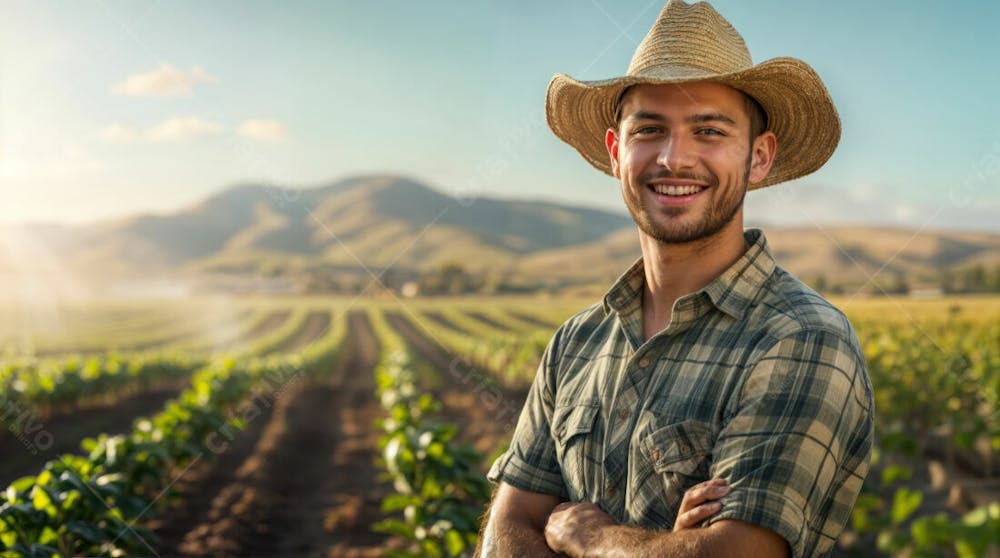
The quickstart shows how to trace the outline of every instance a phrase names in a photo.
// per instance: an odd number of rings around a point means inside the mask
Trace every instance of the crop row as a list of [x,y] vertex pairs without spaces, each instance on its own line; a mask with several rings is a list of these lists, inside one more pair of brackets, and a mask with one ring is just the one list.
[[[119,354],[113,351],[103,355],[37,358],[23,357],[0,364],[0,425],[17,432],[24,431],[29,422],[39,417],[44,417],[56,411],[69,412],[75,407],[98,399],[113,400],[127,393],[143,392],[157,385],[166,385],[189,378],[192,373],[206,364],[207,359],[194,352],[172,350],[166,351]],[[306,324],[307,307],[297,307],[281,324],[233,353],[236,360],[265,356],[280,348]]]
[[205,360],[182,353],[152,353],[125,355],[111,353],[103,356],[51,358],[28,361],[14,361],[0,364],[0,425],[17,432],[24,431],[26,421],[49,415],[54,411],[69,411],[75,406],[97,399],[115,398],[126,392],[143,391],[155,385],[187,378],[196,370],[205,364]]
[[327,372],[339,356],[346,332],[346,318],[340,315],[325,337],[298,354],[236,360],[231,358],[215,360],[194,375],[190,386],[157,415],[136,421],[130,434],[114,436],[103,435],[83,441],[84,455],[64,455],[45,464],[40,474],[15,480],[0,496],[0,556],[43,556],[155,554],[152,534],[142,528],[140,522],[154,514],[165,504],[172,480],[196,459],[213,457],[214,451],[259,412],[255,400],[264,392],[302,377]]
[[382,347],[376,372],[377,395],[387,415],[380,423],[384,433],[379,442],[381,455],[379,462],[396,491],[382,500],[382,511],[393,515],[374,525],[377,531],[403,536],[413,542],[407,552],[390,551],[388,555],[399,557],[469,556],[476,545],[480,513],[489,496],[489,486],[479,468],[483,457],[473,448],[456,442],[457,429],[454,425],[438,422],[433,416],[441,407],[431,394],[422,390],[415,362],[406,344],[390,326],[381,312],[372,308],[369,313],[370,321]]
[[539,361],[552,332],[544,329],[526,329],[521,332],[501,332],[484,325],[456,310],[441,311],[442,316],[459,329],[449,328],[425,316],[417,322],[427,333],[454,353],[460,355],[475,367],[492,372],[502,384],[511,386],[522,387],[529,385],[534,376]]

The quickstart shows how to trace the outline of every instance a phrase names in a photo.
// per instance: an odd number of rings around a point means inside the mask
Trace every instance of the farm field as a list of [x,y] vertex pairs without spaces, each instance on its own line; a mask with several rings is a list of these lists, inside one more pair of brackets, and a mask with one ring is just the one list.
[[[450,556],[470,554],[489,488],[483,481],[485,470],[508,440],[544,347],[558,324],[595,300],[552,298],[343,299],[326,297],[270,297],[265,298],[95,302],[37,309],[0,309],[0,423],[0,485],[0,548],[13,553],[55,554],[384,556],[389,552]],[[1000,552],[1000,307],[999,298],[887,299],[832,299],[852,319],[862,343],[875,390],[877,445],[873,467],[837,555],[981,556]]]

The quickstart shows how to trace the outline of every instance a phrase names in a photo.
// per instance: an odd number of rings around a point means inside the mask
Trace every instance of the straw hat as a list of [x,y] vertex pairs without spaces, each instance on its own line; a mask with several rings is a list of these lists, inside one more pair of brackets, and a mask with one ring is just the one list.
[[819,76],[809,65],[798,59],[781,57],[754,65],[741,35],[705,1],[690,5],[680,0],[670,0],[637,50],[624,77],[595,81],[579,81],[563,74],[556,74],[549,84],[546,102],[546,116],[549,126],[558,137],[575,148],[596,168],[610,175],[612,171],[604,140],[607,129],[615,126],[614,113],[620,94],[629,86],[639,84],[667,84],[706,80],[726,84],[747,93],[758,101],[768,115],[768,128],[777,136],[778,150],[768,177],[748,187],[757,189],[806,175],[818,169],[829,159],[839,142],[841,127],[835,106]]

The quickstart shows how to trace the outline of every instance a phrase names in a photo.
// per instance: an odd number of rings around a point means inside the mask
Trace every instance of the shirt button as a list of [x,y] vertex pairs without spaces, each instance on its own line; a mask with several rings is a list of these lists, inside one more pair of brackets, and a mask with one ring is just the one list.
[[644,357],[639,362],[639,367],[640,367],[644,368],[650,364],[650,360],[649,359]]
[[624,419],[628,416],[628,412],[625,408],[621,408],[623,409],[620,409],[618,414],[620,419]]
[[608,486],[605,493],[607,497],[612,497],[615,495],[616,491],[614,487],[615,486]]
[[653,461],[658,461],[660,457],[660,451],[657,449],[652,452],[651,457]]

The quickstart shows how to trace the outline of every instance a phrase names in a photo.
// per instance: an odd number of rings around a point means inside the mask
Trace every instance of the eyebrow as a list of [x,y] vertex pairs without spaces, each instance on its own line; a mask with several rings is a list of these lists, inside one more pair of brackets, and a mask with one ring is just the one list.
[[[688,116],[683,120],[688,123],[722,122],[736,127],[736,122],[731,118],[721,113],[716,112],[714,113],[705,113]],[[639,111],[626,118],[629,120],[650,120],[664,123],[667,119],[662,115],[654,112],[643,111]]]
[[698,123],[718,121],[734,126],[736,125],[736,122],[731,118],[721,113],[709,113],[705,114],[698,114],[685,118],[685,122],[694,123]]

